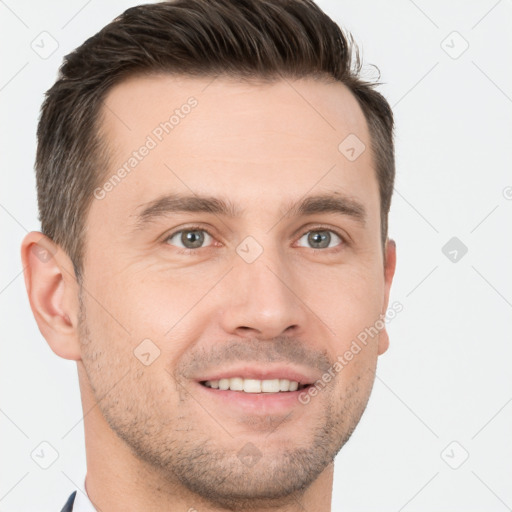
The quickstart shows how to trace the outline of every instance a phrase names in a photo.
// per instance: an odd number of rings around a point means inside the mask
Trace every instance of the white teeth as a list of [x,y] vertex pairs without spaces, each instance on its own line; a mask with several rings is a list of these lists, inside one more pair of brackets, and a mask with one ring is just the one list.
[[279,390],[282,391],[287,391],[289,390],[290,382],[288,379],[280,379],[279,382]]
[[268,392],[272,393],[279,392],[280,388],[280,384],[279,379],[273,379],[271,380],[265,380],[261,381],[261,391],[264,392]]
[[232,378],[227,380],[231,381],[230,382],[229,389],[235,391],[243,391],[244,389],[244,379],[240,378]]
[[222,390],[228,390],[230,385],[229,380],[224,378],[219,380],[219,389]]
[[291,381],[287,379],[270,379],[266,380],[236,378],[225,378],[218,380],[205,381],[205,385],[212,388],[222,390],[242,391],[248,393],[272,393],[292,391],[296,391],[300,384],[296,381]]
[[254,379],[244,379],[244,383],[243,388],[244,392],[249,393],[260,393],[261,391],[261,387],[262,381]]

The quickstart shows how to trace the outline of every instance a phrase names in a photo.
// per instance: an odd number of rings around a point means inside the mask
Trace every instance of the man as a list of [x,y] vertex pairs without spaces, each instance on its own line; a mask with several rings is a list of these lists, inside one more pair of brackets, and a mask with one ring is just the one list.
[[358,77],[359,62],[343,32],[311,0],[179,0],[131,8],[67,57],[56,83],[48,92],[39,124],[36,169],[42,233],[32,232],[23,240],[22,253],[28,297],[40,330],[57,356],[77,361],[83,409],[87,460],[86,493],[73,493],[63,510],[109,511],[330,510],[334,457],[351,435],[364,410],[373,384],[377,358],[389,346],[384,322],[395,265],[395,245],[387,236],[387,220],[394,180],[393,117],[386,99]]

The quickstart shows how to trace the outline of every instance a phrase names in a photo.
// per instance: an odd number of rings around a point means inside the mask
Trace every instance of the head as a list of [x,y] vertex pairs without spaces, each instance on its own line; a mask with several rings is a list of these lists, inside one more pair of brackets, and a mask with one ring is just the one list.
[[[98,406],[105,424],[136,458],[165,480],[221,505],[281,500],[306,490],[330,464],[359,421],[372,388],[377,357],[387,349],[388,337],[383,325],[395,263],[395,249],[386,232],[394,178],[393,119],[388,102],[360,76],[361,65],[354,44],[328,16],[309,0],[179,0],[129,9],[64,59],[57,82],[47,93],[39,123],[36,171],[42,234],[32,233],[26,237],[22,250],[31,305],[43,335],[57,355],[77,361],[83,400]],[[248,379],[268,381],[262,394],[209,388],[222,377],[221,387],[260,385]],[[270,395],[276,380],[298,382],[299,389]],[[379,330],[354,349],[355,339],[378,322]]]

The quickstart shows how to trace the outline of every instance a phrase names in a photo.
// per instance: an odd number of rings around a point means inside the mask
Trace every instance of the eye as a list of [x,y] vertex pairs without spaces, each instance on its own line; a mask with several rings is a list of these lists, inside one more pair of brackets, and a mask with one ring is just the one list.
[[214,238],[206,231],[198,229],[190,229],[188,230],[181,230],[169,236],[166,240],[167,243],[181,248],[190,249],[198,249],[203,247],[205,243],[209,246]]
[[302,242],[308,244],[309,247],[315,249],[323,249],[330,248],[334,247],[343,243],[343,239],[338,235],[334,232],[330,230],[314,230],[306,233],[299,239],[299,244]]

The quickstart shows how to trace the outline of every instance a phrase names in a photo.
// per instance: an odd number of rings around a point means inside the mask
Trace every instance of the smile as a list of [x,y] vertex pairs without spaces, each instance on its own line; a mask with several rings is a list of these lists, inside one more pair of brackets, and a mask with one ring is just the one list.
[[268,393],[291,392],[305,388],[308,385],[301,385],[299,382],[286,379],[272,379],[262,380],[238,377],[231,378],[225,378],[217,380],[212,380],[202,381],[201,384],[209,388],[223,390],[228,390],[249,393]]

